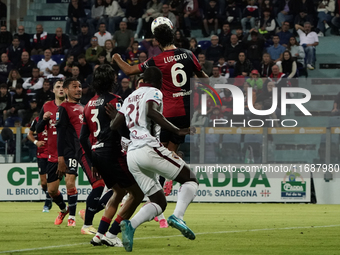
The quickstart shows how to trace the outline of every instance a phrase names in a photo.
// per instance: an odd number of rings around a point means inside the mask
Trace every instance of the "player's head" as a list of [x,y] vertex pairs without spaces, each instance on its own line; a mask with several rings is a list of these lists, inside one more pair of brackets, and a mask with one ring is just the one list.
[[98,66],[94,72],[93,78],[93,82],[92,84],[94,89],[97,94],[102,94],[106,92],[112,92],[113,89],[116,85],[115,81],[115,77],[116,75],[114,70],[111,66],[107,64],[103,64],[103,65]]
[[63,88],[63,81],[61,80],[57,80],[53,85],[53,93],[55,94],[55,98],[61,100],[62,102],[65,98],[65,96]]
[[143,77],[144,82],[150,84],[154,87],[160,89],[161,89],[162,85],[162,73],[159,68],[155,67],[150,67],[145,70]]
[[161,24],[154,29],[154,33],[155,39],[156,40],[159,42],[161,48],[163,49],[168,46],[172,45],[174,40],[174,34],[172,29],[166,24]]
[[70,101],[75,102],[79,102],[81,98],[82,94],[82,86],[78,79],[73,77],[70,77],[65,80],[63,84],[63,88],[67,96],[69,102]]

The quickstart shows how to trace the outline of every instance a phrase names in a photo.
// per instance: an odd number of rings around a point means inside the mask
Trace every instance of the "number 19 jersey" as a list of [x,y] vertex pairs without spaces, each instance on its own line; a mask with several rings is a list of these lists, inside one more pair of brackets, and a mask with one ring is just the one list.
[[162,113],[163,109],[163,105],[162,100],[163,96],[161,91],[156,88],[152,87],[148,84],[141,83],[139,89],[136,90],[125,99],[122,108],[118,111],[125,116],[126,124],[130,131],[130,137],[131,143],[128,148],[128,151],[134,150],[142,147],[147,145],[151,147],[160,147],[161,145],[159,140],[160,130],[160,126],[147,117],[148,110],[147,108],[147,104],[149,101],[153,101],[157,103],[159,112]]
[[192,78],[195,70],[196,71],[200,72],[202,69],[196,57],[191,51],[180,48],[165,51],[158,55],[147,60],[139,65],[140,72],[144,72],[149,66],[155,66],[160,69],[163,75],[163,81],[162,88],[164,108],[163,114],[166,118],[190,115],[190,96],[192,92],[190,88],[190,78]]

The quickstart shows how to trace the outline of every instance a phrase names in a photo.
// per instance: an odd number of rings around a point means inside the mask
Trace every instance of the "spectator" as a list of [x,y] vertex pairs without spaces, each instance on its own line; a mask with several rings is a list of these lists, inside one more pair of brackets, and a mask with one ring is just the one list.
[[147,59],[148,58],[146,53],[145,52],[141,52],[139,55],[139,59],[138,57],[139,63],[142,63],[146,61]]
[[[262,91],[263,85],[263,81],[260,77],[260,72],[259,74],[258,70],[255,69],[251,71],[250,76],[246,81],[254,90],[257,94],[260,91]],[[252,101],[255,102],[255,100]]]
[[130,25],[137,25],[136,31],[134,37],[136,39],[139,37],[141,29],[142,29],[142,21],[143,9],[142,2],[140,2],[137,0],[130,0],[127,5],[125,16],[125,18],[123,18],[123,21]]
[[290,51],[292,57],[296,60],[297,64],[297,67],[301,67],[301,68],[305,67],[305,53],[303,47],[299,45],[294,36],[292,36],[288,44],[287,49],[288,50]]
[[280,1],[277,1],[278,7],[279,12],[277,16],[277,21],[279,26],[282,26],[285,21],[289,22],[290,23],[294,21],[294,15],[293,17],[294,11],[294,1],[297,1],[295,0],[284,0]]
[[60,80],[64,80],[65,78],[65,76],[64,75],[60,73],[60,69],[59,65],[54,65],[52,68],[52,73],[48,75],[46,79],[49,81],[51,88],[53,88],[53,84],[57,81]]
[[255,28],[255,23],[256,21],[259,17],[259,12],[258,8],[255,4],[255,0],[248,0],[248,4],[244,10],[243,13],[243,17],[241,21],[243,31],[247,31],[247,23],[249,23],[251,28],[251,29]]
[[0,25],[1,25],[5,24],[7,17],[7,8],[6,4],[2,3],[1,0],[0,1]]
[[189,47],[189,42],[187,38],[182,34],[181,30],[177,29],[175,32],[174,44],[176,47],[188,49]]
[[7,85],[4,83],[3,82],[0,86],[0,126],[3,126],[4,120],[5,122],[5,117],[7,112],[11,107],[11,96],[7,89]]
[[304,49],[306,56],[306,60],[307,68],[310,70],[314,70],[315,54],[315,50],[319,43],[319,41],[318,37],[316,33],[311,31],[311,25],[309,22],[305,22],[303,28],[299,25],[295,25],[298,35],[299,33],[300,44]]
[[89,32],[88,24],[84,23],[81,28],[81,32],[78,36],[78,42],[84,51],[86,51],[91,45],[91,40],[92,36]]
[[230,43],[229,43],[226,45],[224,54],[225,58],[228,62],[229,66],[234,66],[234,65],[238,58],[238,56],[241,51],[243,51],[243,47],[242,43],[239,42],[237,36],[235,35],[231,35],[230,39]]
[[208,37],[210,34],[209,26],[213,26],[214,28],[213,34],[215,35],[217,34],[218,24],[219,13],[219,9],[216,3],[216,0],[209,0],[209,4],[207,8],[204,9],[203,14],[204,12],[203,22],[204,28],[203,33],[203,37]]
[[242,16],[242,12],[238,6],[236,5],[236,1],[234,0],[228,0],[227,5],[225,12],[225,16],[227,20],[225,20],[229,23],[239,23]]
[[124,54],[127,49],[128,51],[131,47],[134,40],[133,32],[131,30],[127,29],[127,23],[123,21],[121,22],[120,23],[120,30],[116,31],[115,32],[113,36],[113,42],[114,46],[117,42],[117,50],[122,54]]
[[254,69],[253,68],[252,64],[248,59],[247,60],[244,52],[240,52],[238,58],[238,60],[235,65],[235,72],[234,70],[235,76],[249,76],[250,72]]
[[273,38],[273,42],[274,44],[272,46],[268,47],[267,52],[268,54],[269,52],[270,56],[274,63],[278,63],[277,62],[282,60],[282,53],[286,50],[284,49],[286,48],[279,44],[280,39],[279,39],[278,35],[274,35]]
[[221,76],[225,77],[226,79],[229,78],[230,75],[229,70],[228,63],[226,62],[224,57],[222,56],[221,56],[218,61],[217,67],[218,65]]
[[319,31],[318,36],[324,36],[324,35],[326,31],[329,27],[329,24],[327,23],[330,23],[334,15],[335,7],[335,0],[324,0],[320,1],[317,11],[318,13],[318,21],[317,28]]
[[134,41],[132,45],[132,50],[128,52],[127,56],[127,60],[128,64],[133,65],[138,64],[138,58],[141,51],[139,51],[138,46],[138,41]]
[[333,17],[331,22],[334,27],[332,28],[333,32],[335,35],[339,35],[340,23],[340,5],[339,1],[336,1],[334,14],[336,15]]
[[[38,104],[38,108],[41,109],[45,102],[49,101],[54,100],[54,94],[51,90],[51,86],[49,81],[47,79],[43,81],[43,86],[41,89],[37,90],[35,98],[37,99]],[[53,83],[52,86],[53,88]]]
[[91,13],[91,19],[89,20],[91,28],[92,34],[94,34],[94,31],[97,31],[99,22],[103,17],[104,19],[105,4],[104,0],[95,0],[95,4],[92,6]]
[[107,61],[106,57],[106,53],[104,51],[100,53],[98,57],[98,62],[97,60],[96,65],[109,64],[111,63]]
[[268,53],[264,53],[262,59],[261,65],[259,71],[261,77],[269,77],[271,75],[272,71],[272,67],[274,64],[272,60],[271,59],[270,55]]
[[221,113],[221,110],[219,106],[215,106],[214,108],[213,106],[212,114],[210,115],[209,122],[209,127],[213,127],[213,123],[215,119],[224,119],[223,113]]
[[72,68],[72,76],[70,77],[75,78],[82,84],[85,82],[84,77],[80,74],[79,67],[75,65]]
[[169,10],[175,15],[176,19],[176,26],[174,23],[174,28],[180,28],[180,22],[183,18],[184,13],[183,12],[184,8],[184,4],[182,0],[170,0],[169,3]]
[[152,57],[156,56],[162,52],[160,48],[159,47],[159,43],[154,38],[152,39],[146,39],[141,41],[142,44],[148,52],[148,54],[147,54],[149,58]]
[[82,84],[82,96],[80,100],[80,104],[85,105],[91,100],[91,98],[95,96],[95,93],[91,86],[86,82]]
[[66,52],[70,47],[69,37],[67,35],[63,34],[63,32],[62,28],[58,27],[56,30],[56,34],[55,35],[51,40],[50,45],[52,52],[53,55],[57,55],[60,54],[64,55]]
[[44,58],[40,61],[38,62],[37,66],[40,70],[40,75],[46,77],[52,72],[52,69],[53,65],[57,65],[57,63],[51,59],[52,53],[53,52],[49,49],[46,49],[44,52]]
[[189,43],[190,47],[189,45],[189,50],[191,50],[197,58],[199,53],[200,54],[202,51],[200,47],[198,47],[196,38],[192,37],[194,38],[191,38]]
[[[277,87],[276,86],[275,82],[268,82],[267,86],[263,91],[263,92],[258,95],[256,101],[256,103],[260,103],[261,105],[261,110],[267,110],[271,108],[273,103],[273,88]],[[278,118],[280,115],[281,110],[280,109],[281,105],[280,101],[280,97],[278,97],[278,102],[276,111],[272,114],[271,113],[270,118],[274,119],[278,119]],[[275,126],[277,126],[277,122],[274,122]]]
[[5,53],[7,48],[9,47],[12,41],[12,35],[8,30],[7,32],[7,27],[5,25],[1,25],[0,32],[0,54]]
[[303,25],[304,23],[308,21],[308,22],[313,23],[313,17],[315,12],[314,8],[314,4],[313,0],[299,0],[294,4],[296,5],[295,10],[296,8],[296,14],[295,18],[294,23],[295,24]]
[[184,33],[186,37],[190,37],[191,24],[191,20],[196,20],[200,18],[200,12],[198,2],[197,0],[185,0],[184,3],[184,11],[183,9],[184,17],[184,24],[185,28],[184,29]]
[[21,60],[16,67],[16,68],[19,72],[21,76],[21,77],[26,78],[30,77],[32,73],[32,69],[37,66],[36,65],[32,60],[30,60],[28,52],[22,52],[21,59]]
[[287,75],[285,76],[290,79],[291,78],[297,77],[297,66],[296,62],[292,57],[291,53],[288,50],[283,53],[283,58],[282,62],[280,66],[280,72],[281,72]]
[[133,91],[130,87],[130,82],[128,78],[123,78],[121,82],[121,86],[117,93],[117,95],[119,95],[122,99],[123,100],[129,96]]
[[86,76],[86,77],[93,72],[92,69],[91,65],[88,64],[86,60],[86,58],[84,54],[80,54],[82,55],[79,55],[78,60],[78,65],[77,65],[79,69],[80,75],[84,77]]
[[93,36],[91,40],[91,47],[86,50],[86,61],[91,64],[95,64],[97,62],[99,54],[103,51],[103,48],[98,45],[98,38],[95,36]]
[[112,57],[116,52],[117,54],[117,52],[114,45],[112,40],[106,40],[105,42],[104,51],[106,59],[109,63],[112,63]]
[[272,73],[269,77],[268,80],[274,82],[278,88],[285,87],[287,87],[287,83],[286,79],[287,77],[284,73],[280,72],[280,69],[278,65],[273,65],[272,69]]
[[289,33],[289,22],[284,22],[282,26],[282,30],[275,35],[279,36],[280,40],[279,42],[282,46],[287,47],[287,46],[289,42],[290,37],[294,36],[293,35],[290,31]]
[[250,32],[251,40],[247,40],[248,36],[248,33],[244,38],[243,45],[247,52],[247,58],[252,62],[253,66],[255,69],[259,69],[263,51],[264,51],[264,43],[265,43],[264,39],[262,35],[258,33],[258,31],[254,29],[251,29]]
[[241,27],[237,28],[236,29],[236,35],[238,39],[239,42],[242,42],[244,38],[244,34],[243,31]]
[[39,113],[40,111],[37,106],[37,102],[38,103],[36,98],[32,98],[29,102],[30,103],[30,107],[29,108],[25,110],[25,115],[23,117],[21,125],[24,127],[31,123],[31,119],[33,115],[35,112]]
[[212,35],[211,38],[211,45],[206,51],[206,59],[213,62],[215,64],[217,63],[221,55],[222,56],[223,54],[223,48],[222,46],[218,44],[219,37],[216,35]]
[[213,66],[212,72],[212,76],[209,77],[209,80],[210,86],[214,87],[217,84],[225,84],[227,83],[227,79],[224,77],[220,75],[220,70],[218,66]]
[[206,123],[207,119],[206,115],[202,115],[201,112],[201,107],[197,107],[199,108],[193,113],[193,115],[190,126],[197,127],[204,127]]
[[117,0],[106,0],[107,7],[105,9],[105,14],[104,19],[106,23],[106,26],[111,34],[114,34],[116,30],[116,27],[118,27],[120,22],[121,22],[125,15],[124,11],[122,9]]
[[[340,114],[340,110],[339,112],[340,106],[340,91],[335,98],[333,106],[333,109],[331,111],[331,115],[334,116],[339,116]],[[3,86],[0,86],[0,90],[2,87]],[[1,102],[2,102],[1,98],[0,101]]]
[[161,15],[162,5],[163,4],[159,1],[161,0],[152,0],[147,3],[146,12],[142,15],[143,27],[145,34],[144,34],[146,38],[148,38],[152,37],[151,29],[151,25],[154,19]]
[[86,18],[86,14],[83,6],[79,0],[73,0],[69,3],[68,8],[68,13],[66,23],[66,34],[70,35],[70,29],[72,26],[72,35],[76,35],[80,32],[80,28],[83,23],[84,25],[84,22]]
[[26,50],[20,44],[18,37],[14,37],[12,43],[8,48],[7,50],[7,54],[9,59],[15,67],[19,62],[20,62],[22,53],[23,52]]
[[[245,82],[242,87],[243,92],[244,96],[244,106],[246,114],[250,114],[248,104],[248,88],[252,87],[248,82]],[[257,89],[255,84],[255,88],[253,87],[252,94],[251,99],[252,97],[252,103],[254,107],[256,100],[257,96],[256,93]],[[261,80],[263,79],[259,79],[257,80]],[[253,69],[252,73],[254,71]],[[249,78],[248,80],[250,80]]]
[[76,60],[80,54],[84,53],[84,51],[80,44],[79,45],[77,37],[74,37],[74,36],[70,38],[70,48],[68,49],[66,54],[69,55],[73,55]]
[[11,109],[7,111],[6,118],[11,117],[13,121],[14,120],[18,120],[19,117],[20,122],[23,118],[25,113],[25,111],[28,107],[28,97],[23,89],[22,85],[17,83],[15,93],[12,98],[11,105]]
[[13,67],[12,63],[10,62],[6,53],[2,53],[4,54],[1,54],[0,71],[0,84],[2,83],[6,83],[8,78],[9,74]]
[[222,27],[221,33],[219,35],[219,43],[224,47],[230,42],[230,38],[232,34],[231,31],[229,23],[225,22]]
[[19,27],[18,25],[18,31],[15,35],[14,33],[14,37],[18,37],[21,44],[23,48],[25,48],[26,51],[31,52],[31,48],[30,35],[26,33],[25,34],[25,30],[24,26],[20,25]]
[[206,58],[204,54],[202,53],[201,52],[198,56],[199,63],[201,66],[203,71],[209,76],[213,73],[212,72],[213,64],[211,62],[207,61],[206,62]]
[[32,74],[31,78],[29,78],[24,82],[22,86],[24,89],[28,89],[36,91],[42,88],[44,80],[44,78],[40,77],[39,74],[39,68],[34,67],[32,70]]
[[105,41],[107,40],[111,40],[112,38],[112,36],[110,32],[106,31],[106,27],[105,23],[100,23],[99,26],[99,32],[95,33],[94,36],[98,38],[98,45],[103,47],[105,45]]
[[269,9],[264,9],[263,11],[263,15],[260,21],[260,26],[259,33],[263,35],[266,40],[270,39],[270,37],[274,35],[275,27],[276,29],[276,24],[275,20],[271,15],[271,10]]
[[158,16],[161,17],[165,17],[169,19],[172,23],[175,29],[177,26],[177,21],[176,17],[174,13],[170,11],[170,7],[169,4],[165,3],[162,6],[162,10],[161,15]]
[[263,0],[261,4],[260,3],[260,8],[263,15],[264,11],[264,10],[268,9],[270,12],[270,16],[273,16],[273,5],[271,0]]
[[16,85],[19,84],[23,85],[24,81],[21,77],[19,73],[16,69],[12,69],[9,74],[8,79],[7,87],[9,91],[14,92],[15,92]]
[[33,39],[32,46],[31,55],[43,55],[44,51],[44,50],[47,46],[47,32],[44,32],[43,30],[43,26],[40,24],[39,23],[36,27],[36,34],[33,35]]

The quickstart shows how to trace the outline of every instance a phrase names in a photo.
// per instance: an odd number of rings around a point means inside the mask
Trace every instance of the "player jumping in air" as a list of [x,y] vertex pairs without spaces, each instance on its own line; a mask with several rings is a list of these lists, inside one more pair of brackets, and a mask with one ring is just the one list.
[[[120,224],[123,219],[129,219],[132,215],[139,204],[143,201],[144,195],[133,177],[127,168],[126,153],[122,152],[121,141],[121,135],[116,131],[110,130],[110,120],[116,116],[109,116],[106,111],[105,106],[108,104],[115,108],[120,109],[123,102],[121,98],[111,92],[115,83],[115,73],[110,65],[101,65],[95,70],[94,74],[93,87],[97,94],[88,102],[84,109],[84,119],[80,137],[81,143],[87,155],[91,160],[93,164],[93,169],[97,171],[101,175],[105,182],[106,186],[113,189],[114,193],[107,205],[99,226],[97,233],[90,243],[94,245],[100,245],[103,243],[109,246],[123,247],[122,242],[117,236],[120,231]],[[117,210],[118,206],[127,191],[130,194],[119,212],[109,231],[110,224]],[[125,126],[126,137],[130,133]],[[90,138],[91,147],[87,144]]]
[[[121,225],[123,244],[127,252],[132,250],[134,233],[136,228],[143,223],[151,220],[165,210],[167,203],[162,187],[158,180],[158,175],[174,180],[182,184],[178,194],[178,198],[174,213],[168,219],[168,224],[173,227],[177,228],[186,237],[192,240],[195,239],[195,235],[191,229],[187,226],[183,220],[184,214],[188,206],[194,198],[198,187],[198,182],[194,174],[189,168],[187,164],[173,152],[164,147],[159,140],[160,128],[176,134],[178,136],[184,136],[191,133],[191,128],[186,128],[180,129],[172,124],[162,115],[163,105],[163,96],[160,90],[162,86],[162,73],[157,67],[150,67],[145,70],[143,79],[145,83],[142,83],[139,88],[126,98],[122,107],[114,120],[111,124],[111,129],[117,129],[126,123],[130,131],[130,137],[131,143],[128,148],[127,159],[129,169],[138,184],[145,195],[149,197],[150,203],[145,204],[131,220],[122,220]],[[117,110],[109,104],[107,110],[114,112]]]
[[52,199],[47,191],[47,185],[46,168],[48,160],[48,156],[47,143],[48,142],[47,129],[40,133],[36,134],[36,125],[40,117],[36,117],[33,121],[31,125],[30,130],[27,136],[27,138],[37,146],[37,160],[39,172],[41,186],[46,195],[45,203],[43,208],[43,212],[49,212],[49,211],[52,207]]
[[[97,211],[98,204],[102,209],[101,204],[104,202],[99,200],[105,186],[104,182],[100,176],[93,176],[91,169],[91,162],[86,156],[81,146],[79,139],[81,129],[83,122],[83,107],[79,102],[82,95],[82,88],[80,82],[75,78],[69,78],[64,81],[63,88],[68,99],[60,105],[57,113],[56,124],[57,131],[58,157],[58,172],[59,178],[66,175],[67,192],[69,197],[69,210],[70,216],[68,225],[75,226],[75,217],[78,191],[75,186],[75,181],[78,170],[78,163],[80,164],[92,187],[92,190],[87,199],[86,206],[85,221],[81,231],[84,234],[95,234],[97,230],[92,227],[92,222],[94,215]],[[108,197],[106,193],[102,199],[106,199],[105,204],[111,195]]]

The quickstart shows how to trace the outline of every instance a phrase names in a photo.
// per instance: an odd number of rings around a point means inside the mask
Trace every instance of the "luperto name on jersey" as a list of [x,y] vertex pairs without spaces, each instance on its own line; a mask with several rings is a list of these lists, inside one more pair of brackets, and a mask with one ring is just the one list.
[[164,58],[164,63],[168,63],[173,61],[177,61],[183,59],[187,59],[188,57],[186,53],[181,53],[183,54],[179,54],[177,55],[171,56]]

